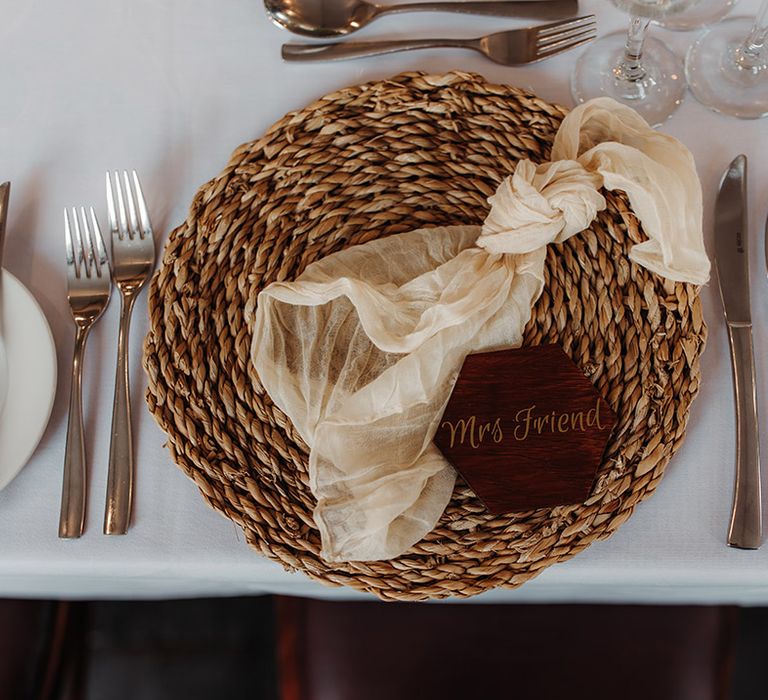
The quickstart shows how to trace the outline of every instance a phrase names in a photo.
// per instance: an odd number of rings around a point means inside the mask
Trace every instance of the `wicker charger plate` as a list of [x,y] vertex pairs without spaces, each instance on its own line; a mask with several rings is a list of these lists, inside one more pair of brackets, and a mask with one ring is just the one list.
[[707,334],[695,286],[668,282],[628,260],[628,247],[644,238],[623,197],[608,195],[609,206],[588,230],[548,250],[545,290],[526,329],[525,346],[557,342],[593,382],[619,418],[590,497],[583,503],[492,517],[461,480],[437,528],[398,560],[330,565],[319,557],[320,539],[312,518],[314,500],[307,485],[307,448],[261,386],[249,361],[251,335],[243,314],[267,283],[294,278],[311,262],[347,246],[420,227],[481,222],[487,213],[487,198],[521,158],[544,161],[564,111],[518,89],[490,84],[477,75],[460,73],[432,76],[409,72],[387,80],[341,90],[281,119],[261,138],[237,148],[225,170],[198,190],[186,221],[171,233],[161,265],[151,284],[149,305],[151,324],[145,345],[149,408],[167,435],[173,459],[196,484],[209,504],[244,529],[247,541],[262,554],[324,583],[350,586],[387,599],[411,600],[474,595],[498,586],[515,587],[611,534],[658,485],[668,461],[683,440],[690,404],[699,389],[699,358]]

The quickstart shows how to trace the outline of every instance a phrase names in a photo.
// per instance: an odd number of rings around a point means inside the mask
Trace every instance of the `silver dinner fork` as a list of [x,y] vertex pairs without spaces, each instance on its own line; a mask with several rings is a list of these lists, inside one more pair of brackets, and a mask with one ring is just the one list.
[[135,301],[141,289],[151,274],[155,260],[154,237],[144,197],[137,174],[133,170],[131,179],[124,170],[122,180],[116,171],[113,178],[106,174],[107,205],[111,237],[113,277],[121,295],[121,310],[118,341],[116,377],[112,419],[107,490],[103,532],[107,534],[123,534],[127,532],[131,515],[134,473],[134,467],[128,358],[128,341],[131,315]]
[[109,264],[105,247],[93,208],[90,209],[90,220],[81,206],[79,220],[76,208],[64,213],[68,298],[70,308],[76,327],[75,346],[72,365],[72,375],[64,466],[64,474],[59,529],[59,538],[75,538],[82,534],[84,525],[87,475],[83,423],[82,400],[82,370],[86,340],[93,325],[102,314],[110,299],[111,283]]
[[500,32],[473,39],[424,39],[381,41],[343,42],[320,44],[283,44],[282,56],[285,61],[325,61],[378,55],[407,50],[440,47],[472,49],[483,54],[494,62],[509,66],[532,63],[580,46],[594,39],[596,35],[596,25],[595,14],[559,21],[533,27]]

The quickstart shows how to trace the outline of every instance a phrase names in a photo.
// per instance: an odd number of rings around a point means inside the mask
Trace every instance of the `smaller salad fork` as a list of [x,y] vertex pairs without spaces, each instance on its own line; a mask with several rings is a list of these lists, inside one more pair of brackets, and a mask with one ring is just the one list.
[[283,44],[281,57],[286,61],[321,61],[373,56],[407,50],[442,47],[470,49],[481,53],[494,62],[509,66],[522,65],[539,61],[580,46],[594,39],[596,35],[596,15],[586,15],[580,17],[558,21],[542,25],[499,32],[472,39],[418,39],[296,44]]
[[109,264],[105,247],[93,208],[90,208],[90,218],[86,213],[85,207],[81,207],[79,212],[74,208],[69,212],[65,209],[64,214],[68,300],[76,328],[75,345],[72,366],[72,376],[64,466],[64,474],[59,529],[59,538],[75,538],[82,536],[85,514],[87,473],[82,404],[82,369],[86,343],[90,330],[108,305],[112,286]]

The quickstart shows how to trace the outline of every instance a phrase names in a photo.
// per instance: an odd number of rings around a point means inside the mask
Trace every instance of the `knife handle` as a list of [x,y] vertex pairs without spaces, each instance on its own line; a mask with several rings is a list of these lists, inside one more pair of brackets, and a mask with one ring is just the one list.
[[751,324],[728,324],[733,374],[736,411],[736,467],[733,504],[727,542],[730,546],[746,549],[756,549],[760,547],[762,539],[761,483],[753,344]]

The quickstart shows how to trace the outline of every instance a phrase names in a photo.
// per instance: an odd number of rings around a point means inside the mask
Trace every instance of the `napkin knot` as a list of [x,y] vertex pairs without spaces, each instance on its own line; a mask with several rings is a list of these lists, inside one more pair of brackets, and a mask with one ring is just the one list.
[[476,244],[490,253],[526,254],[553,242],[560,242],[589,226],[598,212],[606,207],[606,200],[599,191],[603,183],[602,175],[588,170],[576,160],[564,160],[536,165],[529,160],[521,160],[513,173],[505,179],[488,201],[491,207]]

